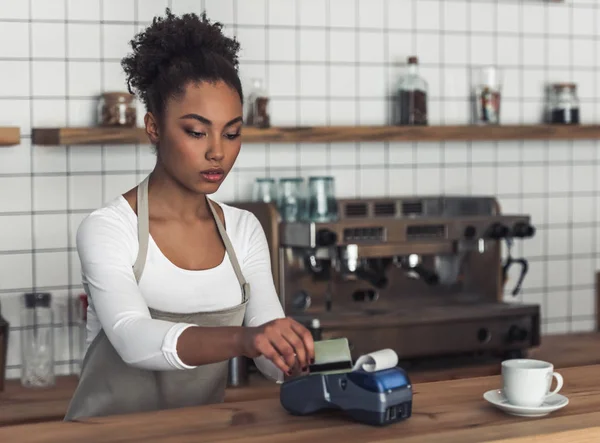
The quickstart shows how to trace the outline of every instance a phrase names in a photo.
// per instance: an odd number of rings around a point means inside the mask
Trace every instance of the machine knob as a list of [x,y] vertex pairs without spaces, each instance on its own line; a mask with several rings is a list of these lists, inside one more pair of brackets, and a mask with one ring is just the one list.
[[477,335],[478,341],[482,342],[483,343],[488,343],[491,339],[491,332],[486,328],[480,328]]
[[531,224],[524,222],[517,222],[513,227],[512,233],[514,237],[524,238],[527,237],[532,237],[535,233],[535,229]]
[[510,343],[520,342],[525,340],[528,336],[528,332],[527,329],[520,327],[516,325],[512,325],[509,329],[507,337],[507,341]]
[[499,239],[504,238],[508,235],[509,231],[508,227],[500,223],[494,223],[490,228],[489,233],[489,237],[493,239]]
[[300,290],[294,296],[292,300],[292,304],[294,311],[305,311],[310,307],[311,303],[311,297],[306,291]]
[[468,239],[470,239],[474,237],[476,233],[476,228],[473,226],[467,226],[465,229],[464,233],[464,237]]
[[333,231],[326,229],[322,229],[316,232],[316,242],[317,246],[327,247],[328,246],[333,246],[337,241],[337,234]]

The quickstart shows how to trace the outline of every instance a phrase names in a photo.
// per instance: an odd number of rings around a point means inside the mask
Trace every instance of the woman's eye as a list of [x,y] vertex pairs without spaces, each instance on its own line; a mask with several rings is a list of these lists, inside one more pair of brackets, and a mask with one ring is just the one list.
[[226,134],[226,136],[229,140],[233,140],[239,137],[240,135],[240,133],[238,132],[236,133],[230,134]]
[[196,138],[200,138],[206,135],[206,134],[202,132],[188,131],[186,132],[191,136]]

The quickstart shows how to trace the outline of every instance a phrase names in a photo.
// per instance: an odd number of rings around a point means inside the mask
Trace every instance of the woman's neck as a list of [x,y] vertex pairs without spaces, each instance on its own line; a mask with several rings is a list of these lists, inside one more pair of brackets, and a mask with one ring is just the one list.
[[149,183],[149,197],[152,201],[150,208],[154,207],[156,211],[151,212],[158,213],[167,218],[175,218],[186,221],[191,221],[199,219],[212,218],[205,195],[192,192],[180,183],[158,163],[150,174]]

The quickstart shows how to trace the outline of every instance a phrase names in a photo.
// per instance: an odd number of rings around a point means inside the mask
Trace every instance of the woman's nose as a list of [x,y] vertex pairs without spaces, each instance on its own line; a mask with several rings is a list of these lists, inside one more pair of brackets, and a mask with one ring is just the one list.
[[206,155],[207,159],[221,161],[224,157],[224,152],[221,140],[217,140],[213,139],[209,145],[209,148]]

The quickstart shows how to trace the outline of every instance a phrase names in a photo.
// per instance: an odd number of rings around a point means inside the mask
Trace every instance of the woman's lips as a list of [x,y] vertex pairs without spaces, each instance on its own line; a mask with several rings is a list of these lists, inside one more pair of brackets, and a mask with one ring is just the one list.
[[224,172],[225,171],[216,169],[214,170],[210,170],[201,172],[202,177],[207,181],[212,182],[218,182],[222,180],[224,176]]

